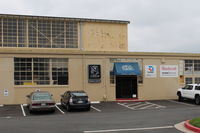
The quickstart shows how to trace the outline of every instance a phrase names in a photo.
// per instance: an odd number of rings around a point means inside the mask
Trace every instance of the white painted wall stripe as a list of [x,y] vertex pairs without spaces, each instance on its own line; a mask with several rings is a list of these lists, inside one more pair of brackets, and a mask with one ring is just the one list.
[[21,107],[23,115],[24,116],[26,116],[23,105],[21,103]]
[[119,132],[126,131],[135,131],[146,130],[150,130],[163,129],[174,128],[174,126],[164,126],[160,127],[153,127],[141,128],[137,128],[123,129],[117,129],[103,130],[88,131],[84,131],[84,133],[100,133],[113,132],[117,132],[121,131]]

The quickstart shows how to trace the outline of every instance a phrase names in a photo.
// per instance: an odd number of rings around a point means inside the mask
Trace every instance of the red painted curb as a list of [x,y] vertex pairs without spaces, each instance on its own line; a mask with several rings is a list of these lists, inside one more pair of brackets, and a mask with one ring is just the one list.
[[125,102],[146,102],[143,100],[117,100],[116,102],[122,103]]
[[188,121],[185,121],[184,126],[188,129],[195,132],[200,133],[200,128],[194,126],[189,123],[190,120],[186,120]]

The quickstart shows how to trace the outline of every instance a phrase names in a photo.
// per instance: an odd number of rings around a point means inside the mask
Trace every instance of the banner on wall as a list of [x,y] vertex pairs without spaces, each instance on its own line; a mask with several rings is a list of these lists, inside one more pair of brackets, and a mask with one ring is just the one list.
[[160,68],[160,77],[178,77],[178,66],[176,65],[161,65]]
[[100,83],[101,81],[101,66],[99,65],[88,65],[88,82],[91,83]]
[[148,78],[153,78],[157,77],[156,69],[156,65],[145,65],[145,77]]

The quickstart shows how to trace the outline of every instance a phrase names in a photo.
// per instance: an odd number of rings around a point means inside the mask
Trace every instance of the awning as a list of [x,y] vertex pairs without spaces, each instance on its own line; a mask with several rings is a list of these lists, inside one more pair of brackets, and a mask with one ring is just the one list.
[[120,62],[116,62],[118,63],[114,63],[114,68],[113,73],[114,71],[114,75],[141,75],[141,74],[138,63],[136,62],[131,63],[127,62],[122,62],[124,63]]

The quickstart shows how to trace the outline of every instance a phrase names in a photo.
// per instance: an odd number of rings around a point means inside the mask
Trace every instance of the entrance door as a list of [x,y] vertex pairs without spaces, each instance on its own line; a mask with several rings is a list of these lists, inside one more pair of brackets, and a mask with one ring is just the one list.
[[137,96],[137,76],[116,76],[116,98],[133,98],[133,95]]

